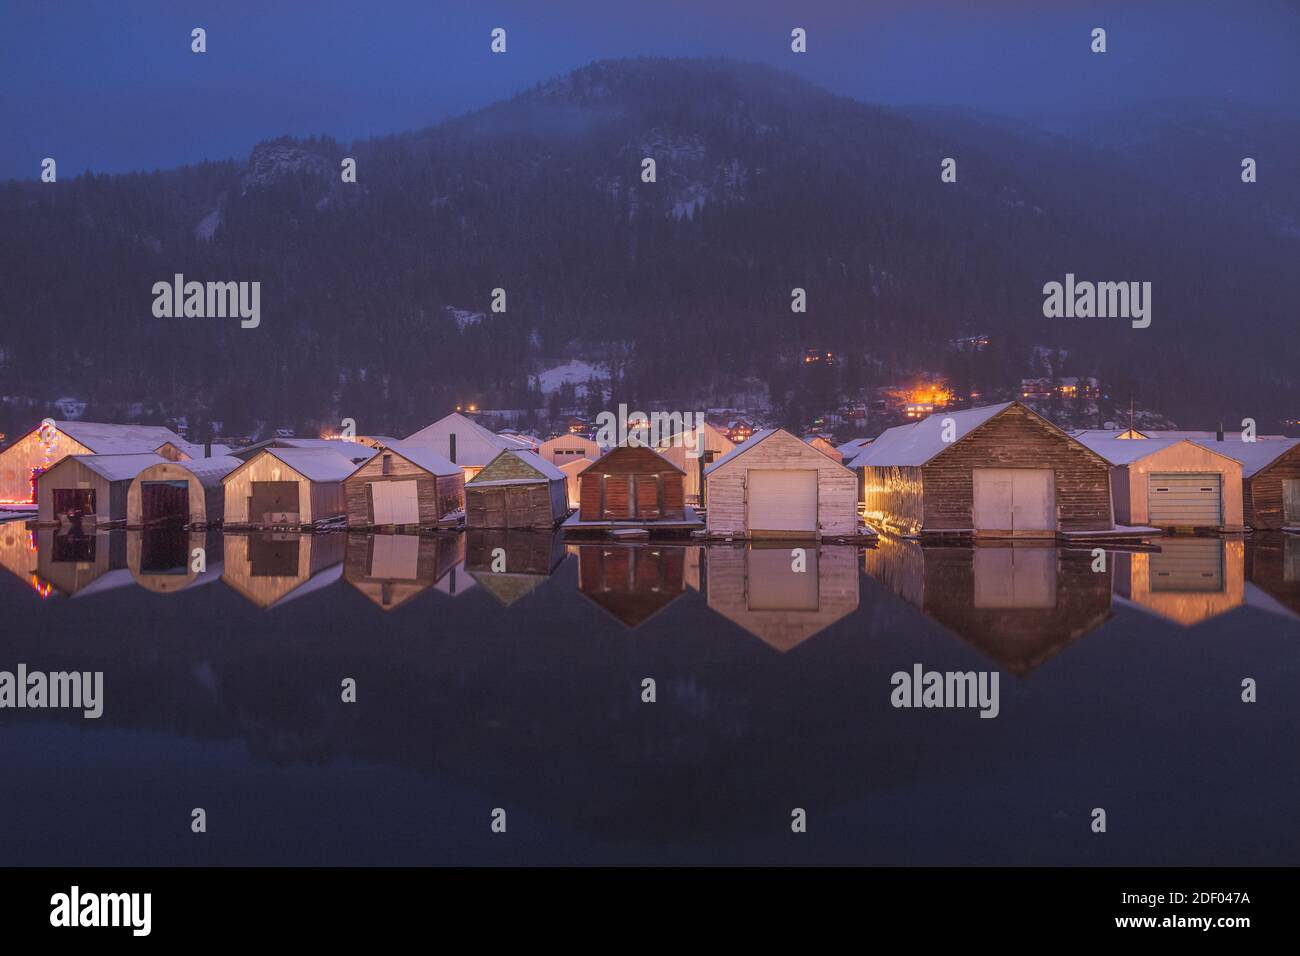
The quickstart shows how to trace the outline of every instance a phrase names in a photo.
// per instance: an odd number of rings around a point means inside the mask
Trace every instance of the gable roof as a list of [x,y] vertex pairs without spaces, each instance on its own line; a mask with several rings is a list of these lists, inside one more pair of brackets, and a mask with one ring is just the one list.
[[134,454],[150,452],[169,440],[179,444],[184,441],[171,430],[162,426],[130,425],[76,421],[53,421],[56,428],[96,454]]
[[166,444],[171,444],[194,459],[202,459],[207,457],[217,457],[230,455],[231,450],[230,446],[222,444],[212,444],[210,456],[206,455],[206,443],[198,443],[181,440],[170,440],[161,443],[154,449],[155,453]]
[[256,456],[256,452],[272,448],[314,450],[320,449],[333,451],[356,462],[368,460],[376,449],[362,443],[346,441],[342,439],[296,438],[271,438],[232,450],[228,453],[249,461]]
[[785,435],[809,451],[834,464],[843,465],[816,448],[791,433],[779,428],[768,428],[756,432],[749,438],[729,451],[709,465],[705,470],[706,477],[722,466],[746,453],[765,440],[777,434]]
[[112,482],[133,479],[145,468],[155,464],[167,463],[167,460],[151,452],[144,453],[79,455],[71,457],[82,465],[106,480]]
[[1183,439],[1163,438],[1139,440],[1117,438],[1113,432],[1107,437],[1091,433],[1075,434],[1075,439],[1114,465],[1126,465],[1147,457],[1165,449],[1180,444],[1194,444]]
[[614,446],[605,451],[593,464],[601,463],[609,456],[628,450],[649,452],[665,464],[668,468],[685,475],[686,471],[677,465],[653,448],[646,445],[639,445],[624,444]]
[[[413,464],[438,477],[450,476],[463,474],[463,468],[429,448],[417,445],[408,445],[402,442],[394,441],[379,447],[384,451],[392,451]],[[358,465],[354,471],[358,471],[373,460],[373,456]]]
[[310,481],[330,482],[344,480],[356,470],[356,463],[336,450],[329,448],[277,448],[267,447],[242,462],[240,467],[229,472],[221,481],[228,481],[236,474],[265,454],[276,458]]
[[199,458],[169,463],[192,473],[202,484],[211,485],[219,484],[221,479],[244,463],[242,460],[228,455],[215,455],[209,458]]
[[1249,442],[1220,443],[1216,441],[1192,441],[1198,446],[1241,462],[1243,478],[1249,478],[1268,467],[1284,455],[1300,445],[1300,438],[1288,438],[1286,439],[1272,439]]
[[453,412],[425,427],[420,429],[403,439],[404,442],[419,442],[426,433],[434,434],[452,425],[458,431],[471,434],[497,447],[505,449],[522,447],[523,443],[497,434],[459,413]]
[[[888,429],[854,458],[850,467],[879,466],[918,466],[923,465],[979,427],[1018,402],[1008,402],[995,405],[952,412],[936,413],[918,421]],[[956,436],[952,442],[945,442],[942,437],[944,419],[953,419]]]
[[854,438],[836,447],[836,450],[840,452],[846,459],[850,458],[866,446],[872,443],[875,440],[871,438]]
[[[465,483],[468,485],[490,485],[504,482],[509,483],[567,480],[565,473],[533,452],[517,449],[506,449],[496,456],[479,472]],[[491,478],[493,466],[506,456],[510,456],[526,465],[536,473],[535,477],[519,477]]]

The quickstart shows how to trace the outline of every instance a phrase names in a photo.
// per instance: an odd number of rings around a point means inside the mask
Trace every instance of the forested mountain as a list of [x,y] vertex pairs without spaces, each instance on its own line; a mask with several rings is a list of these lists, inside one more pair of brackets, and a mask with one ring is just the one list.
[[[616,401],[690,409],[751,378],[779,405],[799,389],[802,349],[825,348],[839,355],[837,389],[847,392],[919,369],[946,370],[961,385],[988,390],[1017,384],[1031,344],[1068,348],[1072,374],[1093,374],[1189,426],[1251,414],[1266,427],[1296,408],[1298,241],[1259,194],[1234,202],[1235,162],[1201,200],[1149,166],[1162,158],[1152,139],[1121,149],[986,116],[879,108],[834,95],[773,68],[723,60],[639,59],[599,62],[467,116],[421,131],[343,146],[327,138],[259,144],[246,164],[212,163],[170,171],[0,185],[0,395],[88,397],[93,407],[144,400],[162,414],[220,418],[232,432],[258,420],[294,424],[355,418],[362,432],[404,434],[465,400],[496,407],[540,406],[529,375],[570,356],[614,363]],[[1144,330],[1118,319],[1044,319],[1042,286],[1069,273],[1094,281],[1151,281],[1154,321]],[[261,282],[261,325],[243,330],[236,319],[154,318],[152,286],[178,273],[188,280]],[[971,332],[989,332],[993,344],[976,356],[953,356],[948,341]],[[791,313],[791,288],[807,289],[807,314]],[[957,159],[957,183],[940,182],[942,158]],[[357,183],[339,181],[344,156],[357,160]],[[641,182],[642,158],[657,159],[657,183]],[[492,289],[506,289],[507,312],[489,312]],[[1172,161],[1211,176],[1213,168],[1184,155]]]

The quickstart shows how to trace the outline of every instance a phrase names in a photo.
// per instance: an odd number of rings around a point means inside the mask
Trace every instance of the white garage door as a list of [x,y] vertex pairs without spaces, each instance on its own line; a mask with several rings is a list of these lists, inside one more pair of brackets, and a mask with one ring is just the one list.
[[817,529],[817,470],[751,470],[747,473],[748,526],[750,533],[774,532],[779,533],[815,533]]
[[413,480],[401,481],[375,481],[370,484],[375,525],[419,524],[419,517],[417,490],[417,482]]
[[1221,524],[1221,475],[1212,474],[1151,474],[1148,479],[1149,499],[1149,519],[1153,524],[1176,525],[1199,527],[1217,526]]
[[978,469],[973,469],[974,513],[974,524],[977,531],[1013,533],[1054,532],[1056,527],[1054,492],[1054,472],[1050,469]]

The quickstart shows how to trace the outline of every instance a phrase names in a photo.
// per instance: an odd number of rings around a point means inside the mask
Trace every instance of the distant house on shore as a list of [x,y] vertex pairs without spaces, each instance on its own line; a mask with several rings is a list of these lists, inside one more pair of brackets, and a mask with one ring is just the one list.
[[531,452],[520,450],[507,450],[499,453],[465,485],[466,507],[466,523],[468,528],[529,528],[537,530],[550,530],[568,514],[567,477],[562,471]]
[[417,431],[403,440],[404,444],[428,447],[443,457],[463,468],[467,482],[503,450],[519,450],[525,448],[525,442],[497,434],[459,413],[452,413]]
[[127,516],[127,499],[130,486],[141,471],[152,465],[163,464],[166,460],[151,452],[137,454],[105,455],[74,455],[65,457],[37,478],[38,522],[43,525],[80,523],[82,527],[125,521]]
[[355,462],[332,448],[266,448],[262,449],[223,479],[225,491],[225,522],[227,526],[270,527],[306,527],[346,516],[346,504],[343,483],[356,469]]
[[856,480],[854,473],[813,446],[782,429],[764,429],[717,460],[705,471],[709,502],[706,524],[709,534],[742,537],[771,536],[845,536],[857,533]]
[[594,463],[594,459],[583,457],[569,460],[557,465],[557,468],[566,475],[566,483],[567,503],[570,510],[578,509],[580,502],[580,475]]
[[1058,534],[1105,532],[1114,529],[1108,461],[1019,402],[1013,402],[933,415],[919,421],[889,429],[854,458],[851,466],[864,469],[864,514],[871,525],[905,536],[949,534],[1001,537],[1053,537]]
[[50,424],[42,423],[17,439],[0,453],[0,503],[35,502],[35,478],[67,456],[103,454],[109,455],[152,453],[166,443],[173,443],[179,448],[187,444],[171,429],[159,426],[129,425],[75,421],[54,421]]
[[465,507],[464,471],[428,447],[397,442],[380,447],[349,476],[344,483],[349,528],[392,527],[433,528],[458,523]]
[[570,461],[585,457],[593,461],[601,456],[602,450],[595,441],[580,434],[564,434],[547,440],[541,443],[537,450],[537,455],[544,460],[559,467]]
[[684,490],[686,503],[707,507],[707,490],[704,474],[709,465],[735,448],[736,444],[715,426],[706,422],[700,427],[687,430],[681,434],[661,437],[656,449],[661,455],[684,472],[685,476]]

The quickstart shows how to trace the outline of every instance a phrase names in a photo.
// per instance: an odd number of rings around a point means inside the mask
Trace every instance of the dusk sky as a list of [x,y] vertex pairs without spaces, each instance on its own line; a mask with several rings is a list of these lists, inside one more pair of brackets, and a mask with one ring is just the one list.
[[[206,159],[244,158],[256,142],[279,135],[327,134],[344,141],[429,126],[600,58],[639,55],[721,55],[771,63],[855,98],[881,103],[957,105],[1026,119],[1171,97],[1212,97],[1295,113],[1300,103],[1300,6],[1281,0],[1147,2],[994,0],[813,0],[809,2],[674,0],[557,0],[553,2],[222,2],[70,2],[7,2],[0,16],[0,178],[35,178],[45,155],[58,159],[60,175],[173,167]],[[1108,29],[1109,52],[1102,58],[1088,52],[1089,31],[1097,25]],[[791,54],[788,34],[795,25],[808,29],[809,53]],[[489,31],[499,25],[509,31],[506,55],[489,53]],[[190,53],[190,30],[199,25],[208,31],[208,53]]]

